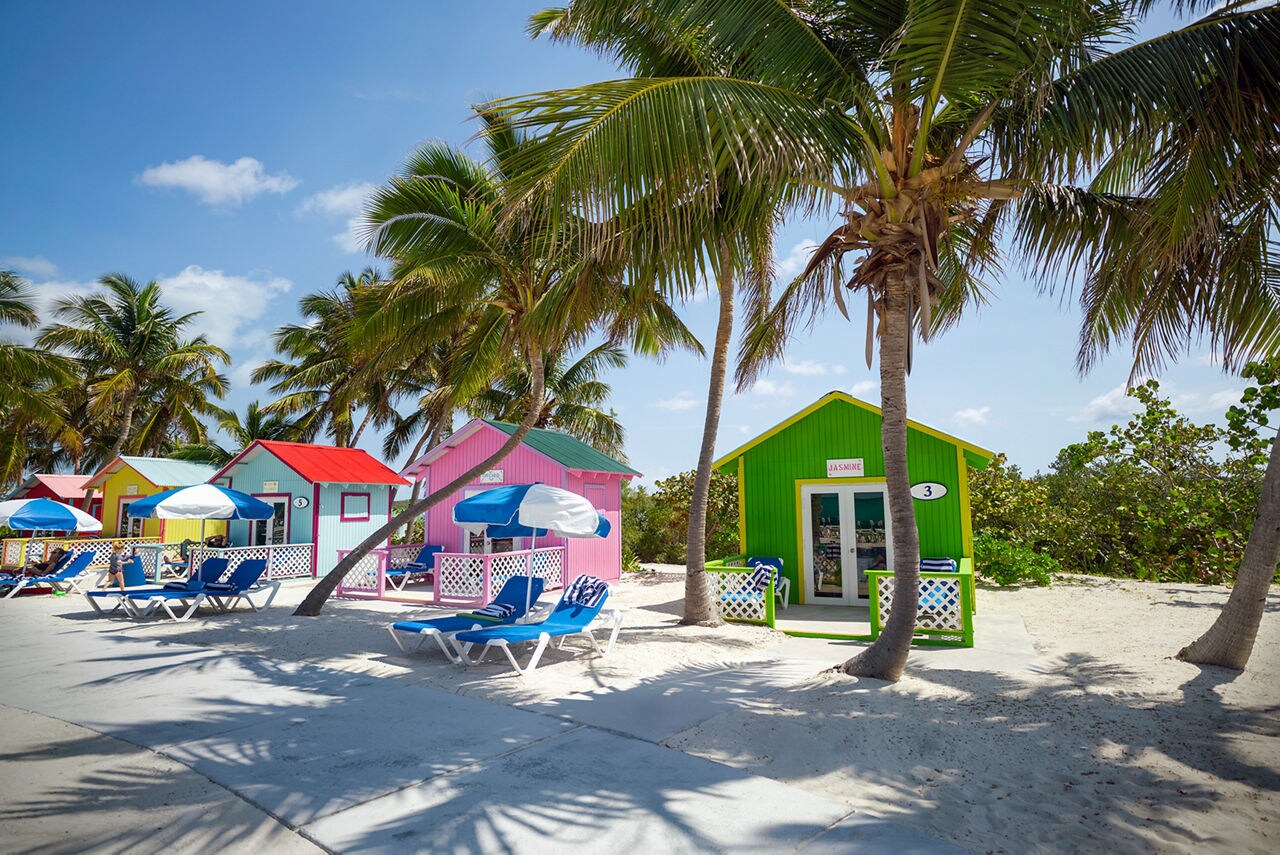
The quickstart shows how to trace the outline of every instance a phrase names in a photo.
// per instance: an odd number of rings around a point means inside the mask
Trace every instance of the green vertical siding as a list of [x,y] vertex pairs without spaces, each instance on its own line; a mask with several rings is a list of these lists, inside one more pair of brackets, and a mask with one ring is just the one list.
[[[747,555],[783,557],[786,575],[792,579],[792,599],[803,590],[798,578],[800,565],[799,512],[796,502],[798,480],[825,480],[827,459],[863,458],[866,479],[884,479],[879,414],[839,399],[833,400],[773,436],[746,450],[742,455],[746,548]],[[919,530],[922,556],[962,557],[962,528],[959,478],[967,473],[958,472],[956,444],[909,427],[907,447],[911,482],[933,481],[947,486],[947,494],[940,499],[914,502]]]

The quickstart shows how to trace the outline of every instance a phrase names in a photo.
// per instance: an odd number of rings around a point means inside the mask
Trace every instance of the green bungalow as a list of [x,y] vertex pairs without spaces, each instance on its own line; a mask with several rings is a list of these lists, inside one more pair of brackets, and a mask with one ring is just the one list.
[[[739,556],[707,563],[719,586],[722,611],[726,618],[762,622],[793,634],[857,638],[876,638],[891,606],[894,559],[883,463],[880,408],[836,390],[715,462],[716,470],[738,476]],[[973,554],[967,467],[985,468],[993,453],[917,422],[908,421],[907,451],[922,559],[952,559],[932,565],[922,576],[918,634],[919,641],[972,646]],[[781,558],[784,582],[765,596],[753,597],[745,585],[754,558]]]

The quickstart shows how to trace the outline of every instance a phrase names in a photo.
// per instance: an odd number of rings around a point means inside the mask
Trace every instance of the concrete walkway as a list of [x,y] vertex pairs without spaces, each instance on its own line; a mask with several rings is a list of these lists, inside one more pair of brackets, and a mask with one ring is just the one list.
[[5,842],[25,851],[281,851],[506,853],[649,852],[945,853],[962,851],[901,825],[852,815],[845,806],[792,787],[663,747],[655,742],[720,712],[725,699],[764,693],[813,670],[802,661],[756,666],[752,672],[715,668],[671,685],[659,683],[520,709],[391,680],[53,624],[16,606],[1,613],[0,699],[13,710],[0,730],[0,769],[10,788],[0,809],[0,825],[16,835]]

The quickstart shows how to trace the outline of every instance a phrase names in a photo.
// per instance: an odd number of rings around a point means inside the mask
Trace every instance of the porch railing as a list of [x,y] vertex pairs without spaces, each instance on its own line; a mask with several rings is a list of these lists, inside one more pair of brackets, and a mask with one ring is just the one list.
[[773,625],[775,608],[774,582],[771,576],[766,592],[762,592],[751,584],[752,569],[746,566],[747,555],[738,555],[706,562],[704,567],[712,583],[712,594],[717,600],[720,613],[725,620]]
[[114,544],[123,544],[127,550],[140,544],[151,543],[158,543],[158,537],[92,538],[62,537],[44,537],[33,539],[8,538],[3,541],[3,564],[7,566],[21,566],[29,560],[45,561],[53,548],[60,547],[75,555],[85,552],[95,553],[90,567],[106,567]]
[[314,544],[308,543],[294,543],[240,547],[218,548],[200,546],[190,549],[191,566],[198,569],[208,558],[223,557],[228,559],[227,574],[245,560],[264,559],[268,562],[264,579],[314,578],[313,559]]
[[[973,647],[974,582],[972,558],[961,558],[957,572],[921,572],[914,642],[919,644]],[[892,570],[876,571],[870,570],[865,572],[871,583],[872,595],[870,604],[871,636],[874,640],[882,632],[892,610],[895,578]]]
[[[438,553],[435,558],[433,582],[427,601],[436,604],[467,605],[487,603],[507,580],[518,575],[536,576],[544,579],[544,590],[563,588],[566,568],[564,546],[490,554]],[[386,548],[370,550],[346,576],[338,588],[337,594],[344,597],[370,599],[386,597],[386,570],[390,567],[402,567],[415,557],[424,544],[402,544]],[[352,550],[338,550],[338,560],[345,558]]]

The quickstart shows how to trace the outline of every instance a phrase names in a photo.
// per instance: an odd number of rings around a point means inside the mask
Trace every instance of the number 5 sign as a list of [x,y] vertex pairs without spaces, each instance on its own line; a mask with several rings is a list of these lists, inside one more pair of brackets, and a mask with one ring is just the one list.
[[925,501],[934,500],[940,498],[945,495],[948,491],[945,485],[935,482],[922,482],[911,486],[911,493],[914,499]]

